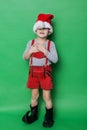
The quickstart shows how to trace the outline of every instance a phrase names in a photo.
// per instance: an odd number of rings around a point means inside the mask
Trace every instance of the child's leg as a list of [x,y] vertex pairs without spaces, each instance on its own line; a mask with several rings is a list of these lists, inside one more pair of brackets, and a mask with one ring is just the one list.
[[31,89],[31,94],[32,94],[31,98],[30,111],[29,111],[24,115],[22,119],[25,123],[29,123],[30,124],[34,122],[38,119],[38,104],[39,90],[37,89]]
[[43,98],[46,104],[46,108],[48,109],[52,108],[52,104],[51,93],[50,95],[51,91],[52,90],[43,90]]
[[49,90],[43,90],[43,98],[46,104],[46,112],[45,117],[43,122],[43,126],[46,127],[52,127],[54,122],[53,117],[53,107],[52,103],[51,94],[50,95],[51,91]]
[[31,96],[32,94],[31,99],[31,106],[33,107],[37,105],[38,105],[39,92],[39,89],[31,89]]

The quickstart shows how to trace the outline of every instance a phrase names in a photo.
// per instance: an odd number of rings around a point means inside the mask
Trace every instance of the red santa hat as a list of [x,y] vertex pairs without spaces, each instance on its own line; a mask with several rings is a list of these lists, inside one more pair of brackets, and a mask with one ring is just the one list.
[[37,18],[36,22],[33,27],[33,30],[35,33],[37,29],[42,28],[49,28],[50,35],[53,31],[53,29],[51,23],[51,19],[53,19],[55,17],[51,14],[39,14]]

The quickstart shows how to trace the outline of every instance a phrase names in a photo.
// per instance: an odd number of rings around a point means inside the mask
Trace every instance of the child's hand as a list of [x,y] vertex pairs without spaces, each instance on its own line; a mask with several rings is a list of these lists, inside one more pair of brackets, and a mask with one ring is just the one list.
[[31,46],[30,50],[24,54],[24,59],[26,59],[26,60],[30,58],[31,54],[35,52],[38,52],[38,50],[36,46]]
[[40,45],[38,45],[36,46],[38,50],[42,52],[46,55],[47,51],[44,46]]
[[38,50],[36,46],[31,46],[30,51],[29,51],[31,54],[37,52],[38,52]]

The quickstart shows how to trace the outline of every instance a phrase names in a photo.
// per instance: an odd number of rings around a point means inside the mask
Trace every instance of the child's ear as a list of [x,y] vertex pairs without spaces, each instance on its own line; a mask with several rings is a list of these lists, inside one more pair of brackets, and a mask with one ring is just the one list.
[[51,34],[49,29],[48,35],[50,35]]
[[49,27],[48,30],[48,35],[52,34],[51,33]]
[[37,31],[38,30],[35,30],[35,34]]

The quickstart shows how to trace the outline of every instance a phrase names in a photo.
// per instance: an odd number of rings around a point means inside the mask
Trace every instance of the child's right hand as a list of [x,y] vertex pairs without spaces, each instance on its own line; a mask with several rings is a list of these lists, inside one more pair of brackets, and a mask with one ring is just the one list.
[[29,59],[32,53],[38,52],[38,50],[36,46],[31,46],[30,50],[24,54],[24,59],[27,60]]
[[30,51],[29,51],[31,54],[37,52],[38,52],[38,50],[36,46],[31,46]]

